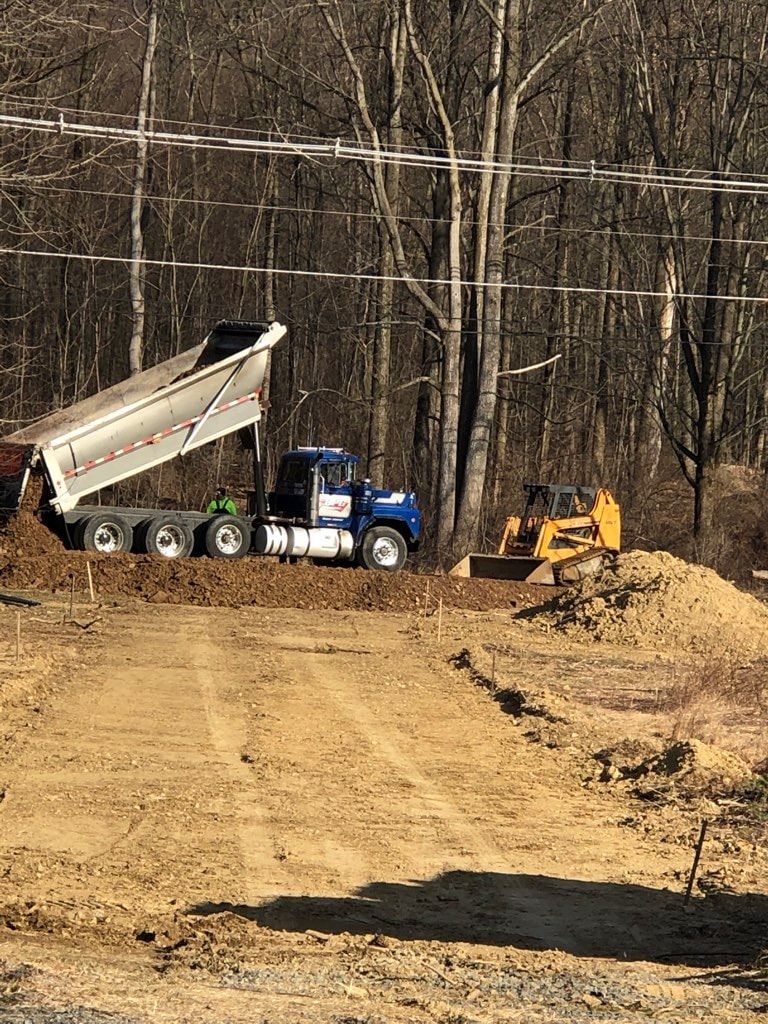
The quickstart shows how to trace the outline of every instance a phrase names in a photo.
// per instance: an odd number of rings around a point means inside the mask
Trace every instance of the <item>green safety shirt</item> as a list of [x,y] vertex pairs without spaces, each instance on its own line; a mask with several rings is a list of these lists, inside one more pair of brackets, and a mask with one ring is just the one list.
[[207,514],[217,514],[219,513],[233,515],[237,515],[237,507],[231,498],[225,496],[216,498],[208,504]]

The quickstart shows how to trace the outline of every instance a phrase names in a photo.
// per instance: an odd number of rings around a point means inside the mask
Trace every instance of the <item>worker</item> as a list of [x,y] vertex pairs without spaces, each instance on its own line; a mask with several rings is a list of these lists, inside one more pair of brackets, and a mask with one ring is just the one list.
[[225,488],[219,486],[216,490],[214,499],[208,504],[207,513],[210,515],[220,514],[237,515],[237,508],[233,500],[228,496]]

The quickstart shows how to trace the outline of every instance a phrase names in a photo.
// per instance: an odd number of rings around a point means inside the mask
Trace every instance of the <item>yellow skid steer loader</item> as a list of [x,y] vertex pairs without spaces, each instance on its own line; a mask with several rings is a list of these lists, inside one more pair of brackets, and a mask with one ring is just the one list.
[[507,518],[498,554],[470,553],[449,571],[452,576],[522,581],[548,585],[573,583],[596,571],[613,559],[620,549],[620,507],[608,490],[570,485],[523,484],[527,502],[522,515]]

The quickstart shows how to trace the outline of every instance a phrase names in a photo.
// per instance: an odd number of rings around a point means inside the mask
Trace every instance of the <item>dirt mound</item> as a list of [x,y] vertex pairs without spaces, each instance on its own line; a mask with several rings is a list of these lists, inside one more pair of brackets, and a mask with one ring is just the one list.
[[445,576],[427,576],[403,572],[392,575],[349,568],[280,565],[277,561],[253,557],[235,561],[200,558],[169,561],[159,556],[112,555],[104,556],[59,550],[43,557],[11,558],[4,563],[0,556],[0,588],[22,590],[69,591],[73,575],[78,593],[87,590],[87,561],[91,564],[95,588],[100,595],[129,596],[156,603],[235,607],[246,605],[340,610],[411,611],[423,608],[428,589],[430,608],[434,611],[441,597],[445,608],[477,610],[496,608],[523,608],[541,600],[536,588],[523,584],[486,580],[463,580]]
[[653,739],[626,737],[594,753],[594,758],[610,771],[604,773],[606,778],[616,778],[630,774],[638,764],[651,759],[660,752],[661,742]]
[[656,794],[660,791],[704,792],[735,786],[753,778],[753,772],[742,758],[731,752],[695,739],[690,739],[673,743],[649,755],[643,750],[640,760],[626,757],[631,751],[625,740],[623,753],[620,745],[593,755],[604,765],[599,781],[630,783],[639,795]]
[[42,481],[38,478],[32,477],[29,482],[25,496],[23,508],[0,525],[0,561],[25,557],[30,551],[40,556],[64,551],[64,546],[60,539],[40,521],[35,512],[40,503],[42,495]]
[[537,621],[577,638],[698,653],[716,652],[721,655],[746,660],[768,656],[768,610],[756,599],[742,592],[708,568],[684,562],[667,553],[634,551],[619,556],[613,568],[561,594],[534,614]]
[[91,566],[94,584],[100,595],[134,597],[156,603],[235,607],[244,605],[342,610],[413,611],[427,604],[435,611],[441,597],[445,608],[476,610],[527,607],[540,601],[535,587],[500,581],[455,579],[447,576],[379,573],[355,569],[282,565],[272,559],[254,558],[232,561],[199,558],[170,561],[158,556],[102,555],[67,550],[60,538],[43,524],[35,513],[42,498],[42,480],[31,478],[22,510],[0,528],[0,587],[13,590],[69,591],[74,577],[76,592],[87,591],[87,561]]
[[675,743],[643,762],[637,769],[637,775],[653,774],[670,777],[675,776],[698,777],[702,779],[716,779],[730,783],[735,783],[751,776],[752,772],[747,764],[737,755],[694,739]]

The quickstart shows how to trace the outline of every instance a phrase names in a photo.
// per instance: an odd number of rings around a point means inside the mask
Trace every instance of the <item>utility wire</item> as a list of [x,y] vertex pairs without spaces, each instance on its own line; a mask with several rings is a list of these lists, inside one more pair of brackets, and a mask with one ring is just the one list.
[[[514,333],[516,338],[550,339],[561,344],[577,342],[596,349],[601,340],[626,345],[659,344],[663,346],[681,343],[678,337],[661,337],[659,327],[650,327],[646,333],[639,335],[634,331],[618,334],[587,335],[558,330],[534,329],[524,326],[511,313],[503,316],[483,319],[482,323],[500,324],[503,332]],[[232,305],[218,306],[206,301],[204,305],[205,312],[179,312],[171,301],[155,293],[152,299],[152,310],[162,309],[169,320],[190,322],[209,326],[212,314],[224,319],[230,319],[234,316]],[[360,331],[367,327],[414,328],[418,330],[424,328],[424,321],[403,315],[394,318],[345,322],[326,327],[320,322],[315,329],[318,334],[338,335],[343,332]],[[745,344],[765,349],[766,338],[751,332]],[[459,334],[470,337],[474,332],[466,325],[458,329],[444,328],[440,334]],[[116,295],[111,298],[111,306],[128,306],[130,298]],[[697,340],[696,347],[721,347],[723,342]],[[287,311],[279,316],[283,323],[296,323],[295,318]],[[255,314],[247,318],[259,320]],[[131,262],[127,256],[125,262]]]
[[[380,220],[380,214],[361,210],[295,206],[270,203],[253,203],[205,198],[179,197],[149,193],[144,196],[145,203],[161,203],[313,215],[322,215],[376,221]],[[533,233],[542,232],[600,236],[604,239],[613,238],[630,240],[634,239],[669,240],[675,237],[669,233],[631,231],[624,228],[612,230],[607,226],[603,228],[562,226],[547,224],[487,221],[489,225],[502,227],[515,233],[526,232]],[[132,199],[132,193],[41,184],[13,183],[4,186],[5,191],[17,189],[99,197],[109,199]],[[413,215],[398,215],[397,221],[407,223],[444,224],[447,220],[413,213]],[[752,246],[763,247],[768,246],[768,240],[759,239],[720,238],[720,243],[727,245]],[[686,235],[681,239],[686,242],[712,242],[712,236]],[[470,227],[480,223],[474,219],[462,219],[462,225]]]
[[361,273],[357,274],[338,272],[276,268],[142,258],[137,260],[128,257],[95,255],[63,251],[29,250],[17,248],[1,247],[0,254],[30,257],[38,257],[80,260],[95,263],[102,262],[150,266],[260,274],[273,274],[277,276],[291,276],[352,281],[390,281],[396,283],[416,283],[425,285],[442,286],[458,285],[463,287],[482,288],[498,287],[503,290],[520,291],[553,292],[571,294],[590,294],[645,298],[659,298],[668,302],[672,299],[707,300],[752,303],[762,305],[768,304],[768,296],[764,296],[678,292],[671,296],[666,292],[637,289],[610,289],[587,286],[548,285],[535,283],[505,282],[494,284],[486,281],[458,280]]
[[[10,95],[2,98],[3,105],[27,108],[37,106],[79,116],[86,115],[135,122],[136,113],[107,112],[84,108],[55,105],[43,98],[14,98]],[[208,131],[234,132],[263,138],[265,134],[283,141],[288,140],[288,135],[273,128],[267,133],[261,130],[208,122],[178,120],[161,115],[147,115],[147,121],[160,125],[171,125],[198,128]],[[598,164],[603,171],[629,171],[648,172],[648,163],[636,164],[627,162],[613,163],[609,161],[570,161],[569,166],[579,166],[591,170],[593,164]],[[690,167],[686,168],[666,167],[657,173],[686,179],[686,175],[695,175],[707,181],[711,180],[712,169],[704,167]],[[768,185],[767,176],[746,172],[725,169],[717,172],[726,182],[732,175],[737,175],[751,183]],[[290,139],[335,145],[336,138],[324,135],[293,131]],[[424,149],[418,145],[403,143],[397,151],[388,146],[385,142],[381,142],[381,152],[407,152],[415,156],[424,155]],[[456,152],[460,158],[471,156],[481,157],[483,151],[463,148]],[[751,7],[756,0],[744,0]],[[517,160],[524,161],[523,155],[518,155]],[[556,165],[563,170],[564,165]]]
[[662,171],[638,171],[599,167],[596,162],[565,165],[476,159],[462,156],[451,157],[398,150],[376,149],[342,140],[316,142],[199,135],[96,125],[67,122],[61,112],[58,120],[40,119],[0,114],[0,124],[9,128],[124,142],[135,142],[140,138],[150,143],[188,148],[267,155],[298,156],[315,159],[354,160],[370,163],[395,164],[433,170],[456,168],[461,171],[477,173],[514,173],[520,176],[589,182],[604,182],[647,187],[752,195],[768,195],[768,180],[722,179],[708,175],[696,177]]

